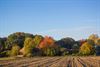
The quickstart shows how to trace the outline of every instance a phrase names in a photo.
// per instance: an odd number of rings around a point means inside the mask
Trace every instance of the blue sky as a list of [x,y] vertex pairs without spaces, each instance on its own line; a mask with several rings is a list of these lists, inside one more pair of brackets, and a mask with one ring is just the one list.
[[54,37],[55,39],[59,39],[65,37],[71,37],[77,40],[78,39],[86,38],[90,35],[94,33],[100,35],[100,0],[0,0],[0,35],[1,37],[6,36],[14,32],[24,32],[36,34],[47,35]]

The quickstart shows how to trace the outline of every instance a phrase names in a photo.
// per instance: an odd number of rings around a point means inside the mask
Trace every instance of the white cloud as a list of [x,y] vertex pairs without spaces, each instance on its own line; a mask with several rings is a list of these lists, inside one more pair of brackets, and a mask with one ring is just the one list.
[[84,39],[88,37],[88,36],[92,34],[96,34],[100,35],[100,30],[94,27],[90,26],[86,26],[84,27],[71,28],[57,29],[53,29],[41,32],[36,33],[39,34],[41,34],[45,36],[46,35],[48,35],[54,37],[56,39],[58,39],[66,37],[71,37],[75,39],[76,40],[84,38],[82,39]]

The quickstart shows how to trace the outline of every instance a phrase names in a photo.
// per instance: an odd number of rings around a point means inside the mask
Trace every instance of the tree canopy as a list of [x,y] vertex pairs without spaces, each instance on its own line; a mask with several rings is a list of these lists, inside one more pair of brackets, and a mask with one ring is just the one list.
[[79,55],[99,55],[100,53],[100,37],[98,35],[94,34],[90,35],[87,39],[82,39],[75,41],[73,38],[69,37],[63,38],[59,40],[55,40],[53,37],[47,36],[43,37],[42,35],[34,35],[29,33],[19,32],[15,32],[17,33],[10,34],[8,37],[0,38],[0,57],[9,56],[11,56],[22,55],[26,57],[39,56],[53,56],[68,55],[74,55],[72,54]]

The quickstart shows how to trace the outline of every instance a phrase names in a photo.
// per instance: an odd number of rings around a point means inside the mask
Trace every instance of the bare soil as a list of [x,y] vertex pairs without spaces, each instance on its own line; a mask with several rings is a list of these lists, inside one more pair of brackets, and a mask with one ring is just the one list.
[[9,59],[5,60],[7,59],[1,60],[0,61],[0,67],[100,67],[100,56],[89,56],[85,57],[75,56],[58,56],[60,57],[56,56],[58,57],[39,57],[25,58],[21,58]]

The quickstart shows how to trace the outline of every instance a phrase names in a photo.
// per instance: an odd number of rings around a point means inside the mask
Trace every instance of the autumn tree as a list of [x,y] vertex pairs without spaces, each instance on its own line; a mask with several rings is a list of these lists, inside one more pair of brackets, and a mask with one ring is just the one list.
[[90,43],[86,42],[83,44],[82,45],[80,48],[80,52],[78,52],[82,55],[90,55],[94,54],[95,50],[94,52],[94,48]]
[[79,47],[80,46],[84,45],[82,44],[88,41],[85,39],[80,39],[82,40],[78,40]]
[[54,46],[54,44],[55,40],[51,37],[45,36],[43,40],[41,42],[38,47],[40,48],[44,48],[52,46]]
[[45,38],[44,36],[44,38],[41,43],[40,43],[38,47],[42,50],[42,55],[48,56],[52,56],[59,55],[60,50],[58,46],[55,44],[55,40],[51,37],[46,36]]
[[32,38],[26,38],[24,42],[24,47],[21,49],[25,49],[23,51],[23,55],[26,56],[32,56],[33,55],[32,52],[33,54],[34,42]]
[[22,49],[24,50],[22,51],[24,56],[29,57],[37,55],[40,55],[40,50],[37,48],[33,38],[26,38],[24,42],[24,47]]
[[35,46],[38,47],[38,46],[41,42],[43,39],[44,38],[40,35],[35,35],[34,40],[33,38]]
[[98,38],[97,40],[96,38],[95,44],[100,46],[100,38]]
[[89,36],[88,39],[94,41],[94,44],[96,44],[97,39],[98,41],[99,36],[97,34],[93,34]]
[[86,42],[87,42],[93,46],[95,46],[95,42],[93,40],[89,39],[87,39]]
[[14,44],[10,52],[10,56],[17,56],[19,54],[20,48],[17,44]]
[[97,34],[93,34],[89,36],[88,39],[95,41],[95,40],[99,38],[99,36]]

